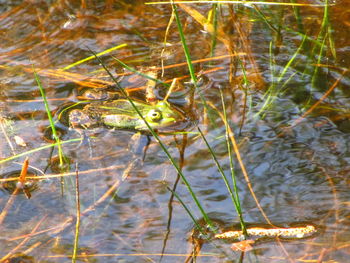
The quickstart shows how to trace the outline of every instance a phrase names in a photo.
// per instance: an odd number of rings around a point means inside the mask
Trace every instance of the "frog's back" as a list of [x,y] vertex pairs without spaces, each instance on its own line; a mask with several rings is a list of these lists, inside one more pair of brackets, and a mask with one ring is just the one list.
[[136,127],[140,125],[140,121],[142,121],[138,118],[133,118],[129,116],[124,115],[112,114],[107,114],[101,116],[103,124],[105,125],[119,129],[125,129],[134,130],[135,128]]

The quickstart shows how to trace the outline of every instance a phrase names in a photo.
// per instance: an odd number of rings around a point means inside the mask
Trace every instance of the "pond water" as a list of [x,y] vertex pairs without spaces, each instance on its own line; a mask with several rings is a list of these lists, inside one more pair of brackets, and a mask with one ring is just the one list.
[[[350,205],[349,177],[350,167],[350,101],[349,86],[350,19],[349,0],[334,1],[326,8],[323,1],[312,1],[316,6],[222,4],[216,7],[211,4],[179,4],[178,11],[190,54],[199,80],[193,96],[187,64],[176,64],[186,62],[176,22],[172,22],[167,30],[172,12],[170,4],[146,5],[144,1],[82,0],[32,1],[0,1],[0,171],[2,188],[0,192],[0,257],[3,262],[71,262],[73,251],[77,246],[77,261],[86,262],[347,262],[350,256],[349,229]],[[82,92],[92,89],[112,93],[118,88],[95,58],[76,65],[72,64],[83,59],[119,45],[123,45],[100,57],[134,99],[146,101],[145,88],[149,81],[123,68],[111,55],[143,73],[157,72],[159,79],[171,84],[172,78],[178,78],[179,85],[167,101],[186,115],[188,122],[178,129],[188,133],[162,134],[160,138],[176,161],[210,219],[214,222],[219,232],[239,225],[239,218],[223,180],[197,128],[202,130],[227,177],[231,178],[220,90],[223,96],[228,121],[239,149],[239,157],[233,152],[234,169],[244,220],[249,226],[272,226],[285,227],[314,225],[318,232],[306,238],[277,239],[273,238],[257,240],[250,251],[233,250],[231,241],[199,238],[194,232],[195,225],[181,203],[185,203],[200,224],[205,225],[201,214],[186,187],[155,138],[144,133],[138,137],[134,131],[113,129],[104,125],[83,129],[75,129],[59,119],[59,112],[76,102],[83,101]],[[49,106],[62,141],[62,151],[69,161],[60,169],[57,147],[50,146],[50,125],[41,94],[33,73],[35,68],[45,90]],[[15,195],[16,181],[6,182],[7,178],[19,176],[22,164],[28,156],[30,168],[27,173],[42,177],[29,189],[31,197],[20,192]],[[80,215],[79,240],[75,246],[77,209],[76,204],[76,173],[79,181]],[[155,97],[160,100],[166,96],[166,87],[159,84],[152,88]],[[216,44],[213,44],[213,19],[203,23],[203,18],[214,17],[214,8],[217,12]],[[168,67],[161,76],[161,63]]]

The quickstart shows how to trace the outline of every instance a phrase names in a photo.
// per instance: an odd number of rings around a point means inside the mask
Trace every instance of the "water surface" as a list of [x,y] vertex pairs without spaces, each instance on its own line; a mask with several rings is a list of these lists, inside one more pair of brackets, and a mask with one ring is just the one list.
[[[194,106],[189,109],[184,95],[173,94],[168,101],[196,114],[191,134],[161,136],[170,152],[181,165],[182,170],[208,215],[224,229],[238,224],[238,217],[224,183],[203,141],[197,132],[196,125],[202,129],[225,172],[229,177],[230,169],[225,137],[225,125],[216,110],[222,112],[220,93],[222,89],[229,119],[253,190],[270,221],[279,226],[307,223],[317,226],[318,232],[314,237],[279,242],[274,239],[255,243],[251,251],[244,253],[231,250],[229,242],[210,241],[203,244],[196,262],[264,262],[344,262],[348,259],[349,215],[349,104],[349,38],[349,0],[333,2],[329,9],[329,22],[323,22],[325,7],[257,6],[259,12],[253,6],[223,5],[219,11],[219,27],[224,37],[219,35],[213,56],[227,56],[195,64],[195,70],[202,78],[196,94]],[[71,162],[62,187],[60,177],[40,181],[29,200],[21,193],[12,200],[8,191],[0,190],[0,209],[7,212],[1,225],[0,254],[2,258],[10,253],[32,262],[66,262],[71,260],[74,244],[76,210],[75,197],[75,168],[78,163],[82,218],[80,228],[78,253],[84,262],[185,262],[190,256],[193,247],[190,236],[195,225],[180,203],[165,186],[173,188],[201,223],[202,217],[182,181],[153,137],[146,153],[135,149],[134,132],[110,130],[102,127],[88,132],[91,140],[87,143],[75,142],[64,144],[63,151]],[[4,159],[48,144],[43,133],[49,124],[42,99],[32,71],[33,66],[41,78],[53,115],[67,103],[78,101],[79,90],[99,80],[107,82],[95,84],[101,88],[113,82],[94,59],[65,71],[80,76],[63,75],[58,70],[91,55],[90,49],[97,52],[125,43],[126,47],[113,51],[113,55],[135,68],[160,66],[164,37],[172,9],[167,5],[148,6],[142,1],[10,1],[0,1],[0,114],[2,126],[0,145],[0,158]],[[193,61],[211,57],[211,36],[191,15],[186,7],[178,8]],[[258,225],[267,223],[253,198],[238,162],[235,157],[235,171],[245,222]],[[61,174],[52,158],[57,156],[57,149],[48,148],[28,154],[30,165],[48,175]],[[164,65],[185,62],[177,28],[174,22],[170,27]],[[25,156],[1,163],[1,175],[19,171]],[[165,70],[164,80],[189,75],[186,65]],[[134,75],[121,79],[121,85],[126,88],[136,88],[146,83]],[[113,73],[124,73],[124,69],[106,54],[103,59]],[[212,5],[189,5],[206,17]],[[63,141],[81,137],[78,133],[64,128]],[[313,111],[307,112],[334,85],[334,89]],[[156,92],[161,100],[165,93],[161,86],[157,86]],[[26,146],[15,144],[15,136],[21,136]],[[279,77],[294,55],[294,60],[284,75]],[[234,52],[241,53],[241,63],[233,56]],[[180,81],[188,88],[188,77]],[[143,97],[142,90],[134,96]],[[200,95],[208,105],[206,109]],[[244,84],[244,73],[248,82]]]

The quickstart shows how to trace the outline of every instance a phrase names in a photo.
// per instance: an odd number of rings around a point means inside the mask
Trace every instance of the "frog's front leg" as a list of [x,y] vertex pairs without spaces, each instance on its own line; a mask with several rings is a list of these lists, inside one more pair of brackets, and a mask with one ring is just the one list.
[[69,121],[70,129],[73,130],[79,134],[82,139],[78,146],[76,147],[78,148],[83,145],[88,145],[90,150],[89,149],[91,157],[92,155],[91,144],[90,139],[85,130],[92,126],[93,122],[91,118],[84,112],[82,110],[74,109],[69,114]]
[[71,128],[76,129],[82,128],[87,129],[91,127],[93,123],[93,121],[88,114],[83,111],[84,110],[75,109],[69,112],[69,124]]
[[149,135],[144,135],[140,133],[142,132],[137,132],[139,133],[136,133],[132,136],[128,147],[133,154],[137,156],[140,156],[142,153],[142,161],[144,161],[148,147],[150,144],[151,140]]

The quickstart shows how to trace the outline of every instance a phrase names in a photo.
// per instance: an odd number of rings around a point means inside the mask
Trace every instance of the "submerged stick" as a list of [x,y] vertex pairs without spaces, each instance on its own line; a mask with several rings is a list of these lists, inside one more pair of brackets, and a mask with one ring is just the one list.
[[[247,232],[250,237],[255,238],[281,237],[282,238],[303,238],[308,237],[316,233],[317,231],[316,227],[312,225],[305,225],[305,226],[285,228],[271,228],[255,227],[247,228]],[[242,231],[229,231],[213,236],[218,239],[243,240],[244,236]]]

